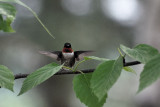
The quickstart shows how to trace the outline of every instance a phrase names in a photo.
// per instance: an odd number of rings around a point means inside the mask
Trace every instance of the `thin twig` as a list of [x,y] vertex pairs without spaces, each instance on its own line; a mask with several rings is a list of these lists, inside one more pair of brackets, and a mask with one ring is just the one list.
[[[65,70],[63,69],[61,70],[55,74],[53,75],[59,75],[72,74],[81,74],[79,73],[81,72],[77,71],[74,72],[70,70]],[[139,61],[127,62],[126,63],[124,58],[123,64],[124,62],[124,66],[131,66],[141,64]],[[25,78],[30,74],[16,74],[15,77],[15,79]],[[84,73],[89,73],[94,72],[95,69],[88,69],[84,70],[80,70]]]
[[123,66],[126,67],[127,66],[131,66],[141,64],[141,62],[137,61],[130,62],[126,62],[125,57],[126,53],[123,57]]
[[124,63],[124,67],[127,66],[131,66],[141,64],[141,62],[137,61],[132,62]]

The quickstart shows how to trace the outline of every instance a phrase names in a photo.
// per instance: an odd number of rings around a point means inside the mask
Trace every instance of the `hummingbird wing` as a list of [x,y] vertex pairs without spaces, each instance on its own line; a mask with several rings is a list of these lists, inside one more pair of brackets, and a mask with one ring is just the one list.
[[88,56],[93,52],[95,51],[76,51],[74,52],[75,58],[77,61],[82,60],[84,56]]
[[51,51],[53,52],[45,51],[39,51],[39,53],[50,57],[57,60],[57,61],[61,61],[60,60],[62,53],[61,51]]

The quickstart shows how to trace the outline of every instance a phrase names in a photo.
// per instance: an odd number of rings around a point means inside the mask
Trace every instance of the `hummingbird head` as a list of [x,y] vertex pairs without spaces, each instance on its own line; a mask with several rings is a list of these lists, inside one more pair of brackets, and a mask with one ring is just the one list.
[[65,43],[64,46],[64,48],[71,48],[71,44],[69,43]]
[[67,53],[72,53],[73,51],[71,47],[71,44],[69,43],[65,43],[64,46],[63,50],[62,51],[62,52]]

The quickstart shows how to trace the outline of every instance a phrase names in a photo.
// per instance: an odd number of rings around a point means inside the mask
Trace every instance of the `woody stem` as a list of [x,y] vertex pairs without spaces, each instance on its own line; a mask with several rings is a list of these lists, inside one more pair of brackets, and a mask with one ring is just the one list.
[[[79,74],[83,72],[84,73],[90,73],[94,72],[95,69],[90,69],[80,70],[81,72],[78,71],[72,72],[72,70],[65,70],[63,69],[61,70],[55,74],[53,75],[59,75],[72,74]],[[127,62],[124,61],[124,67],[129,66],[137,65],[141,64],[139,61]],[[30,74],[16,74],[15,77],[15,79],[25,78]]]

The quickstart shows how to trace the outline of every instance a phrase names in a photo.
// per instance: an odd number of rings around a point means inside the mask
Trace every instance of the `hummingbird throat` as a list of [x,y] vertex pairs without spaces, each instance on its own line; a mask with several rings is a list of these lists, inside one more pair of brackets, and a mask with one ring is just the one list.
[[65,53],[72,53],[73,52],[72,48],[63,48],[62,52]]

